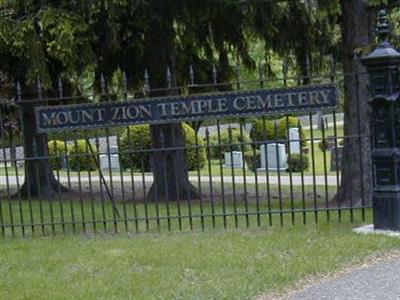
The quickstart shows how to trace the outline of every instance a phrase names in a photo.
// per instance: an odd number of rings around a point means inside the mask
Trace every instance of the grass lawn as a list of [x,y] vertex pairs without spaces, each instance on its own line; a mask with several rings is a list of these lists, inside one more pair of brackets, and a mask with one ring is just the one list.
[[0,299],[176,299],[252,299],[261,294],[268,292],[280,292],[306,277],[326,274],[337,271],[347,265],[360,262],[368,256],[381,253],[400,247],[400,242],[398,238],[378,236],[363,236],[352,233],[351,229],[358,224],[332,222],[326,223],[322,221],[317,225],[311,224],[307,225],[242,228],[227,230],[220,229],[189,232],[105,235],[63,235],[54,237],[0,238]]

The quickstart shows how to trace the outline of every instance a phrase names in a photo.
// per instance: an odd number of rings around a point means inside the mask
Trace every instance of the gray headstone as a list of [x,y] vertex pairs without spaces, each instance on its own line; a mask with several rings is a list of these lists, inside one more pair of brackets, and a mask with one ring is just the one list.
[[290,149],[290,153],[295,154],[299,154],[301,150],[300,149],[300,141],[299,136],[300,138],[299,132],[299,128],[290,128],[289,131],[289,138],[290,142],[289,145]]
[[233,151],[231,152],[225,152],[224,155],[224,166],[228,168],[228,167],[231,168],[231,167],[236,168],[242,168],[244,164],[243,160],[243,156],[242,152],[238,151]]
[[[120,169],[119,155],[117,154],[113,154],[107,155],[103,154],[101,155],[100,156],[100,169],[102,170],[106,170],[119,171]],[[110,159],[109,157],[110,155]]]
[[[267,146],[265,149],[265,145],[261,145],[260,149],[261,161],[261,170],[264,170],[268,168],[268,170],[281,170],[285,170],[288,168],[287,161],[287,157],[284,144],[279,144],[273,143],[271,144],[267,144]],[[268,161],[268,166],[267,164]]]
[[112,154],[118,154],[118,146],[112,146],[110,145],[109,149],[109,153]]

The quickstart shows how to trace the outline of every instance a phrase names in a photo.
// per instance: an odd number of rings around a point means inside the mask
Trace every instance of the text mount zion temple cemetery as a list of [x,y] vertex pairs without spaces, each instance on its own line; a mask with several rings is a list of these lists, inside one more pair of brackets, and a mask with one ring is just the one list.
[[202,120],[210,118],[223,117],[252,116],[318,110],[334,109],[337,105],[336,89],[334,85],[319,85],[314,86],[285,89],[261,90],[241,92],[219,93],[211,95],[169,97],[142,99],[136,99],[123,101],[61,106],[45,106],[36,108],[38,130],[43,132],[69,129],[103,127],[117,125],[141,124],[146,123],[150,124],[174,122],[190,120]]

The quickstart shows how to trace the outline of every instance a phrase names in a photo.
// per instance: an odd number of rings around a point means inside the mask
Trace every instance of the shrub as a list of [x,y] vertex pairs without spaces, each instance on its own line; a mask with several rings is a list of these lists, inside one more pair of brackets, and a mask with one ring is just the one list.
[[307,170],[309,166],[309,160],[308,156],[297,154],[291,154],[290,159],[288,159],[288,171],[293,172],[299,172]]
[[[119,146],[121,164],[124,169],[131,168],[134,170],[142,170],[146,172],[151,170],[150,157],[150,152],[145,151],[141,152],[140,150],[151,149],[150,126],[146,124],[144,125],[135,125],[131,126],[122,133]],[[206,160],[204,142],[200,137],[197,140],[199,146],[196,151],[196,135],[194,129],[185,123],[182,124],[184,131],[187,149],[186,150],[186,159],[189,171],[204,167]]]
[[[289,116],[287,120],[285,116],[281,118],[277,121],[277,126],[275,126],[275,122],[276,121],[272,120],[254,119],[252,128],[250,132],[250,136],[253,142],[269,140],[288,140],[288,128],[297,128],[299,125],[299,120],[297,117]],[[301,132],[301,139],[305,140],[305,136],[304,132]]]
[[206,153],[205,144],[203,139],[197,136],[197,145],[196,142],[196,134],[194,129],[185,123],[183,123],[183,127],[185,135],[186,143],[186,159],[189,170],[197,170],[197,168],[203,168],[206,163]]
[[48,142],[48,149],[49,159],[53,169],[57,170],[61,168],[62,166],[62,158],[65,156],[66,152],[65,142],[58,140],[52,140]]
[[[293,128],[298,128],[299,126],[299,119],[296,117],[290,116],[288,117],[283,117],[279,119],[278,126],[278,138],[281,139],[287,139],[289,138],[288,133],[288,129]],[[304,139],[304,138],[305,137],[301,138]]]
[[253,122],[251,131],[250,132],[250,137],[253,142],[263,141],[267,140],[271,140],[275,139],[275,125],[273,120],[272,120],[255,119]]
[[220,138],[218,138],[218,133],[213,133],[210,137],[210,144],[215,146],[210,148],[211,158],[218,159],[222,159],[225,152],[238,151],[244,150],[245,152],[251,149],[250,144],[251,140],[247,132],[243,129],[242,135],[239,128],[231,128],[231,138],[229,135],[229,129],[222,130],[220,134]]
[[244,153],[244,159],[247,165],[248,169],[254,172],[255,172],[256,169],[261,167],[261,160],[260,151],[256,149],[254,154],[253,150],[251,150]]
[[[122,168],[127,169],[140,170],[145,172],[150,171],[150,152],[133,152],[151,148],[150,129],[149,125],[133,125],[135,126],[130,126],[125,130],[123,132],[120,139],[119,149],[120,153],[120,160]],[[142,162],[143,163],[143,171],[142,169]]]
[[91,147],[94,153],[91,152],[89,146],[85,140],[76,140],[73,144],[69,145],[68,150],[69,165],[72,170],[77,171],[91,171],[96,170],[97,167],[96,162],[98,153],[96,145],[91,144]]

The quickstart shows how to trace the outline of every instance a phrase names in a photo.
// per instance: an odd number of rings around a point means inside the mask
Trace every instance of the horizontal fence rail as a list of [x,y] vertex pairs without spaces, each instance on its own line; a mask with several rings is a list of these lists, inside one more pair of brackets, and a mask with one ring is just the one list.
[[[357,78],[367,74],[336,74],[335,70],[325,76],[306,76],[308,84],[336,84],[339,106],[325,111],[305,111],[288,114],[281,113],[258,116],[223,117],[177,124],[152,125],[148,124],[67,130],[45,133],[31,132],[47,142],[39,144],[25,135],[28,121],[25,117],[27,107],[55,107],[60,104],[67,105],[76,103],[84,98],[86,102],[110,101],[115,103],[131,99],[151,98],[153,94],[164,92],[174,95],[212,94],[222,87],[238,92],[271,87],[294,87],[303,82],[305,78],[291,77],[285,71],[283,78],[269,79],[262,70],[257,79],[241,80],[238,72],[236,82],[220,83],[213,67],[213,83],[196,83],[192,67],[188,86],[172,87],[170,78],[166,75],[166,87],[151,89],[146,71],[142,90],[128,91],[127,80],[123,75],[121,91],[113,92],[102,76],[100,94],[92,95],[66,96],[60,80],[57,96],[47,96],[41,89],[36,98],[23,97],[23,91],[18,84],[16,99],[5,103],[13,109],[0,111],[0,228],[2,236],[30,235],[35,234],[118,232],[143,232],[169,230],[195,230],[200,229],[317,223],[321,220],[365,220],[370,211],[370,201],[361,188],[358,198],[340,199],[337,196],[342,184],[343,155],[346,144],[356,148],[358,154],[352,158],[358,170],[360,185],[365,184],[365,164],[363,151],[369,147],[370,134],[363,130],[364,119],[356,115],[357,130],[349,133],[344,129],[346,120],[341,108],[343,104],[343,81],[346,76]],[[366,99],[359,99],[357,106],[361,107]]]

